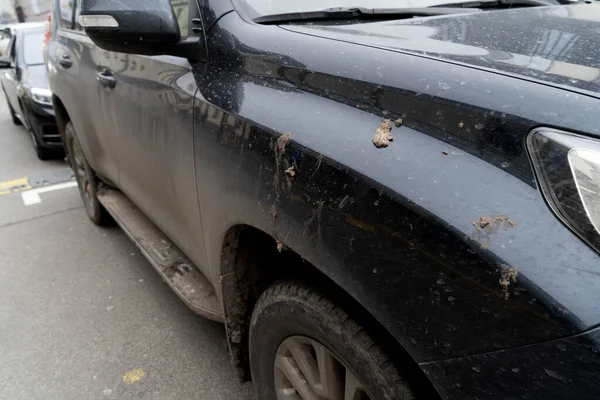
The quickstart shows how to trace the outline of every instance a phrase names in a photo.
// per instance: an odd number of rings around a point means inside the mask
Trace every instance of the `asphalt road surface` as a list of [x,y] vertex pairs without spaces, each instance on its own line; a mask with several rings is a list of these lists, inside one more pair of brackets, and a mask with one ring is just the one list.
[[248,400],[253,398],[251,385],[238,383],[236,372],[230,364],[223,326],[206,320],[194,314],[179,300],[118,227],[98,228],[87,219],[69,169],[62,160],[42,162],[36,158],[31,142],[24,128],[13,125],[4,97],[0,92],[0,399],[22,400],[141,399],[162,399]]

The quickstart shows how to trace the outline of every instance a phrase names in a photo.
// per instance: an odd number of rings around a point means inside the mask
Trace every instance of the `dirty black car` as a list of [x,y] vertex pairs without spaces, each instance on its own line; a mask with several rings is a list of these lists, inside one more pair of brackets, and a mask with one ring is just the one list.
[[600,5],[547,6],[538,1],[482,2],[398,9],[398,1],[378,2],[395,8],[339,8],[360,4],[356,1],[283,2],[194,0],[190,1],[82,1],[70,8],[55,8],[53,37],[47,48],[48,69],[58,121],[88,214],[96,224],[116,220],[185,303],[201,315],[225,324],[233,362],[244,378],[253,381],[260,399],[597,399],[600,392],[600,56],[597,39],[600,28]]
[[24,27],[16,26],[12,29],[13,34],[9,43],[7,55],[0,58],[0,78],[2,89],[6,98],[13,123],[17,125],[24,125],[30,134],[35,151],[39,159],[46,159],[63,155],[62,151],[63,147],[56,123],[51,94],[44,64],[42,50],[44,32],[42,24],[24,24]]

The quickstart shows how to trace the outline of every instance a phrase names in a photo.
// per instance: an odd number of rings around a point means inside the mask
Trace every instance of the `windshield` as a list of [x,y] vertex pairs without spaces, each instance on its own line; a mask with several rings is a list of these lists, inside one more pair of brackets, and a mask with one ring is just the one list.
[[24,36],[23,50],[24,52],[23,56],[25,65],[36,65],[44,63],[43,56],[43,48],[44,32],[40,30],[33,31],[27,31],[23,32]]
[[350,8],[354,7],[375,8],[398,8],[421,7],[427,7],[450,2],[450,0],[298,0],[292,1],[270,0],[239,0],[244,4],[253,12],[252,18],[265,15],[282,14],[300,12],[315,11],[324,9],[337,7]]

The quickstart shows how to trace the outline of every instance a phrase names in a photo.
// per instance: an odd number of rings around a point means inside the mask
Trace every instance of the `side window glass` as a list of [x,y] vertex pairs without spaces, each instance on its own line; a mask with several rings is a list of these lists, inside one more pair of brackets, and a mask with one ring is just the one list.
[[189,0],[170,0],[179,24],[181,34],[182,38],[188,38],[189,18]]
[[73,20],[74,14],[75,0],[59,0],[60,14],[60,23],[61,27],[68,29],[73,29]]

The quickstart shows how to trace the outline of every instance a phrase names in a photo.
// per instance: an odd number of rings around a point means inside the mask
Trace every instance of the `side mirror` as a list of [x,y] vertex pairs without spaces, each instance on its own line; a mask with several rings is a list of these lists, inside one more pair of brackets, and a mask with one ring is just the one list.
[[[195,59],[201,56],[201,42],[198,38],[182,41],[179,25],[173,9],[170,0],[83,0],[79,22],[92,41],[101,48],[106,50],[131,54],[154,55],[172,55]],[[200,50],[196,55],[196,50]]]
[[9,57],[3,56],[4,57],[0,57],[0,69],[6,69],[11,67],[11,62]]

